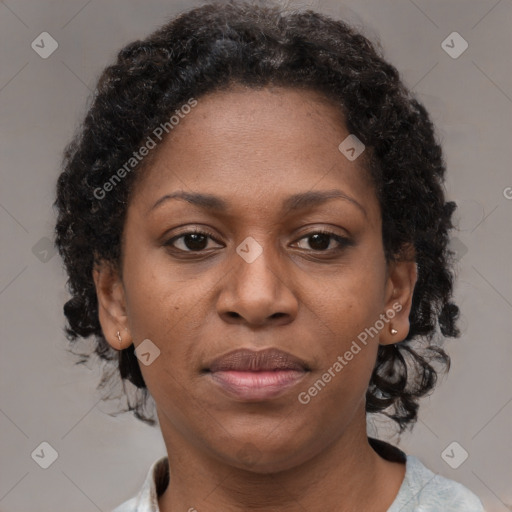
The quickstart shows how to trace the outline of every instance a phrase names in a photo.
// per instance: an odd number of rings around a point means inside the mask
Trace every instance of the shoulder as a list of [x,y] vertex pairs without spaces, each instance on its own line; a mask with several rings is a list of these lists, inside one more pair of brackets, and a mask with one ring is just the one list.
[[137,512],[137,500],[135,497],[126,501],[111,511],[113,512]]
[[158,498],[163,493],[169,482],[168,458],[165,456],[154,461],[146,475],[144,482],[137,495],[124,502],[110,512],[158,512]]
[[479,498],[462,484],[432,472],[415,456],[407,455],[405,477],[396,499],[387,512],[421,512],[438,512],[442,510],[446,512],[486,512]]

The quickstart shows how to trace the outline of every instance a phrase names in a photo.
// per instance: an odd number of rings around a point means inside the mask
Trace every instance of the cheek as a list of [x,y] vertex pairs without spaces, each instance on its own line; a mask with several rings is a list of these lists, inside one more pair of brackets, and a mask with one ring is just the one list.
[[144,259],[135,255],[125,260],[125,282],[127,309],[131,330],[135,341],[145,338],[154,338],[163,342],[169,336],[187,327],[187,317],[194,311],[194,307],[200,307],[201,286],[197,279],[185,279],[163,262],[161,256]]
[[[314,320],[323,333],[318,339],[321,344],[318,348],[320,353],[321,368],[317,373],[316,379],[328,382],[322,390],[323,399],[335,406],[340,400],[351,401],[360,399],[365,393],[375,362],[378,348],[379,332],[375,330],[375,324],[383,310],[384,282],[384,275],[382,263],[374,260],[369,263],[361,259],[361,263],[346,269],[341,269],[336,278],[325,281],[322,293],[317,295]],[[322,384],[318,383],[317,388],[321,388]]]
[[330,279],[324,281],[315,296],[313,302],[315,306],[315,312],[321,321],[329,327],[336,339],[336,349],[341,350],[367,328],[373,325],[383,311],[385,286],[383,273],[378,262],[371,263],[342,269]]
[[146,264],[135,264],[137,259],[126,260],[127,278],[125,282],[127,309],[132,338],[136,349],[144,340],[149,339],[158,349],[158,358],[150,365],[139,364],[145,381],[153,394],[157,396],[163,386],[171,395],[179,391],[180,385],[190,373],[194,374],[196,369],[193,362],[197,360],[196,352],[200,340],[204,322],[208,318],[207,309],[208,304],[207,291],[213,285],[204,279],[183,277],[175,272],[171,272],[168,266],[148,260]]
[[[309,400],[317,415],[327,413],[330,411],[343,411],[345,416],[348,411],[355,410],[359,402],[364,398],[375,363],[378,347],[378,338],[370,338],[366,336],[364,329],[367,324],[368,315],[367,310],[351,302],[345,304],[332,313],[329,332],[318,337],[319,345],[315,348],[317,365],[314,370],[308,383],[308,387],[301,390],[305,392],[303,403]],[[344,420],[344,415],[339,421]]]

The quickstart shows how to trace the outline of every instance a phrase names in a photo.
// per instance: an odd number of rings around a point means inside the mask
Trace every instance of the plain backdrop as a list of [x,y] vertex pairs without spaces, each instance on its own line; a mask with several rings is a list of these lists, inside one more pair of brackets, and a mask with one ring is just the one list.
[[[0,52],[1,186],[0,191],[1,257],[0,282],[0,432],[0,512],[108,511],[137,492],[152,461],[166,453],[159,429],[146,426],[130,413],[114,417],[96,389],[101,373],[96,365],[75,365],[63,333],[63,303],[68,299],[62,262],[50,244],[55,219],[52,206],[62,151],[84,114],[88,100],[101,71],[127,42],[146,36],[172,16],[197,4],[191,1],[135,0],[7,0],[0,2]],[[458,228],[451,242],[458,255],[456,301],[462,309],[462,338],[449,340],[445,345],[452,358],[452,370],[439,383],[434,394],[421,403],[420,419],[412,432],[398,438],[388,423],[379,420],[369,425],[370,432],[397,444],[408,453],[417,455],[432,471],[461,482],[481,497],[488,512],[512,511],[512,371],[512,271],[512,175],[511,171],[512,95],[512,0],[352,0],[344,2],[312,0],[311,7],[353,23],[374,41],[380,41],[385,53],[430,112],[444,147],[448,169],[447,196],[458,203]],[[55,52],[44,60],[30,44],[46,31],[59,43]],[[39,466],[33,453],[55,451],[58,457],[46,470]],[[444,41],[459,51],[466,40],[468,48],[456,59],[443,48]],[[467,451],[467,459],[455,470],[445,460],[461,460]]]

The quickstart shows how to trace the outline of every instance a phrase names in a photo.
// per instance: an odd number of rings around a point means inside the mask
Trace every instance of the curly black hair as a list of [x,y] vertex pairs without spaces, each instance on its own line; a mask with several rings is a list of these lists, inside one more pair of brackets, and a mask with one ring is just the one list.
[[[453,255],[448,246],[455,202],[445,202],[444,185],[445,163],[429,114],[400,79],[398,70],[384,59],[380,43],[373,43],[348,24],[309,9],[289,9],[262,2],[229,1],[207,3],[176,16],[145,39],[132,42],[119,51],[116,62],[102,71],[88,113],[64,151],[54,206],[58,211],[54,239],[69,275],[67,286],[72,298],[64,306],[66,336],[69,341],[94,336],[94,351],[103,363],[102,388],[117,377],[127,397],[125,382],[131,383],[138,397],[123,410],[131,410],[141,420],[154,426],[156,418],[143,412],[151,398],[142,376],[133,346],[120,351],[113,350],[103,336],[98,316],[98,303],[91,270],[97,261],[108,261],[122,274],[121,238],[127,206],[137,178],[154,157],[155,151],[101,195],[97,192],[133,155],[151,133],[191,98],[239,85],[257,88],[273,85],[313,90],[322,94],[343,112],[347,129],[365,144],[365,166],[373,182],[382,213],[382,239],[387,263],[404,257],[404,248],[413,246],[419,271],[411,305],[409,334],[401,343],[380,346],[366,396],[366,413],[381,413],[398,423],[400,433],[417,422],[418,400],[435,388],[439,370],[448,371],[451,359],[441,346],[444,337],[460,337],[456,322],[460,310],[452,301]],[[82,364],[92,353],[82,356]]]

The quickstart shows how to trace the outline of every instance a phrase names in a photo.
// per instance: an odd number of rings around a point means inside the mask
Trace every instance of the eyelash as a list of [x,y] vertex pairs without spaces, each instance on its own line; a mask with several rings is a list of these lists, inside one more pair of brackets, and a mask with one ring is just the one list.
[[[296,241],[299,241],[308,238],[316,234],[326,235],[337,241],[339,245],[336,249],[318,250],[311,249],[312,252],[325,253],[334,253],[342,251],[346,247],[353,245],[353,242],[348,238],[326,230],[318,229],[320,230],[313,231],[303,236]],[[162,245],[168,246],[180,252],[184,253],[201,254],[205,250],[197,251],[178,249],[172,245],[174,242],[187,235],[193,234],[206,235],[214,241],[220,243],[216,239],[214,234],[205,229],[194,229],[171,238]]]

